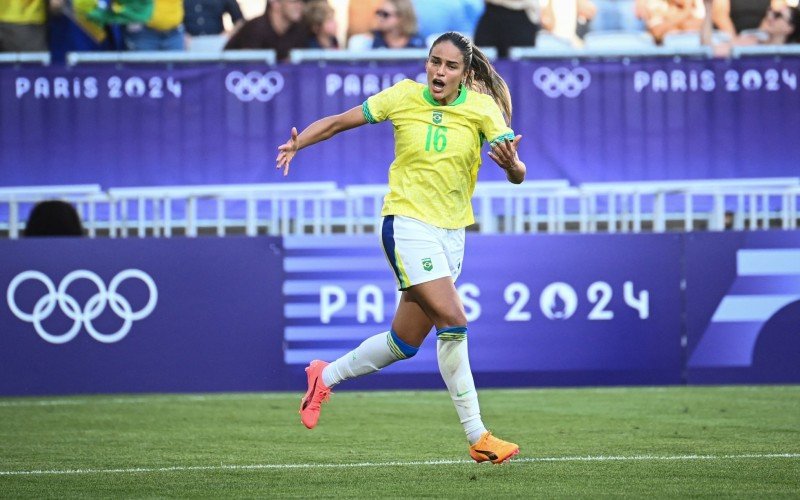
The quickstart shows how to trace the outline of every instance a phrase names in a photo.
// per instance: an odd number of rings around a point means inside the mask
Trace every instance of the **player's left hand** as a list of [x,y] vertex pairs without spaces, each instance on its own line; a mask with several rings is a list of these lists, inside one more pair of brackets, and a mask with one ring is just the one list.
[[508,170],[514,168],[519,160],[518,153],[518,145],[522,137],[521,135],[517,135],[514,139],[510,141],[507,139],[491,144],[491,148],[488,154],[491,159],[499,166],[505,170]]

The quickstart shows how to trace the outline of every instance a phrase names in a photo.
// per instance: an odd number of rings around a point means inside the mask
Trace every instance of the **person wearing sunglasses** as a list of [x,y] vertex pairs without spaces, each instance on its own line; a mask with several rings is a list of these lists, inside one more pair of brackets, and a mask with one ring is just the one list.
[[[747,30],[729,41],[712,44],[714,55],[718,57],[729,57],[734,46],[765,45],[780,45],[794,43],[800,43],[800,31],[798,27],[800,23],[800,9],[796,7],[791,7],[781,0],[774,0],[772,5],[767,8],[761,19],[758,29]],[[711,41],[711,23],[707,22],[703,29],[705,33],[704,38]],[[716,4],[716,0],[704,0],[709,8],[712,1]]]
[[800,24],[800,8],[785,5],[780,8],[772,8],[768,9],[761,23],[760,30],[765,35],[759,43],[774,45],[781,45],[791,43],[800,43],[800,30],[797,29]]
[[389,190],[382,207],[381,243],[401,294],[390,330],[370,336],[355,349],[330,363],[314,359],[306,369],[308,389],[300,406],[301,421],[309,430],[317,426],[322,402],[327,401],[333,387],[346,380],[373,373],[389,365],[413,357],[432,330],[436,332],[438,364],[470,446],[469,455],[477,462],[503,463],[519,452],[518,445],[494,437],[483,424],[467,351],[468,330],[465,309],[454,284],[462,269],[466,227],[474,222],[471,200],[482,158],[481,149],[484,142],[490,143],[489,157],[504,171],[508,181],[519,185],[525,179],[526,167],[517,154],[520,138],[509,126],[512,114],[511,99],[507,85],[480,49],[468,38],[457,32],[447,32],[434,40],[425,65],[427,84],[405,79],[371,97],[350,110],[315,121],[300,133],[293,127],[288,141],[278,147],[276,167],[288,175],[291,162],[298,151],[349,129],[385,121],[392,121],[396,156],[389,169]]
[[418,34],[417,16],[411,0],[385,0],[375,13],[376,28],[372,33],[372,48],[425,48],[425,41]]

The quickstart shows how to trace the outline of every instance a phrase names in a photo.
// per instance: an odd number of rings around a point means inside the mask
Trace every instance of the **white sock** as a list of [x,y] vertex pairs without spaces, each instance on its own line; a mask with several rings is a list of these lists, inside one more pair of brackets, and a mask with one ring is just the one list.
[[334,361],[324,368],[322,374],[323,382],[327,387],[331,387],[345,380],[375,372],[399,360],[411,358],[419,349],[404,343],[393,331],[376,334],[366,339],[356,348],[345,355]]
[[446,384],[467,437],[470,444],[475,444],[486,430],[481,418],[477,394],[470,367],[465,326],[437,331],[437,356],[440,372]]

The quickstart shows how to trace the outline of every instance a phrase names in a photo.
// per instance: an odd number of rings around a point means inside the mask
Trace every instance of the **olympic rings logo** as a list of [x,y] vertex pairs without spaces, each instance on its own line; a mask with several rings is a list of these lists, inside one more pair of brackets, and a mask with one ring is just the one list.
[[[13,314],[18,318],[26,322],[32,323],[37,334],[46,341],[53,344],[61,344],[71,341],[79,332],[82,325],[95,340],[104,343],[113,343],[122,340],[129,332],[133,322],[147,317],[155,308],[158,297],[157,287],[149,275],[139,269],[128,269],[118,273],[111,281],[108,288],[96,273],[86,270],[75,270],[66,275],[57,288],[49,277],[41,272],[32,270],[25,271],[16,276],[10,283],[7,292],[7,302]],[[28,280],[38,281],[44,284],[48,292],[36,302],[31,313],[24,312],[17,305],[15,296],[18,286]],[[148,287],[149,297],[147,304],[138,311],[133,311],[130,302],[116,291],[123,281],[135,278],[141,280]],[[49,333],[41,323],[52,314],[56,306],[75,323],[67,332],[59,334]],[[94,326],[92,322],[104,312],[106,305],[110,305],[112,311],[123,320],[123,325],[115,333],[101,333]],[[74,282],[81,279],[90,280],[99,291],[88,300],[82,309],[76,299],[67,293],[68,287]]]
[[588,70],[581,67],[570,69],[563,67],[552,69],[545,67],[540,67],[533,74],[533,82],[535,86],[543,91],[549,98],[557,98],[563,96],[570,98],[574,98],[580,95],[591,83],[591,76]]
[[232,71],[226,76],[225,83],[227,90],[235,95],[240,101],[249,102],[256,100],[263,102],[269,101],[284,88],[284,78],[278,71],[270,71],[265,74],[256,71],[252,71],[245,74],[239,71]]

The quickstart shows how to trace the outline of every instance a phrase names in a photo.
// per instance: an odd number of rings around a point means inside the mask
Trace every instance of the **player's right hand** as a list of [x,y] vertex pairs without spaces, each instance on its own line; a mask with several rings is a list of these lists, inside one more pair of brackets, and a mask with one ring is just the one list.
[[283,174],[284,176],[288,175],[290,163],[292,159],[298,151],[298,133],[296,127],[292,127],[290,140],[278,147],[279,153],[276,159],[276,169],[280,169],[283,168]]

